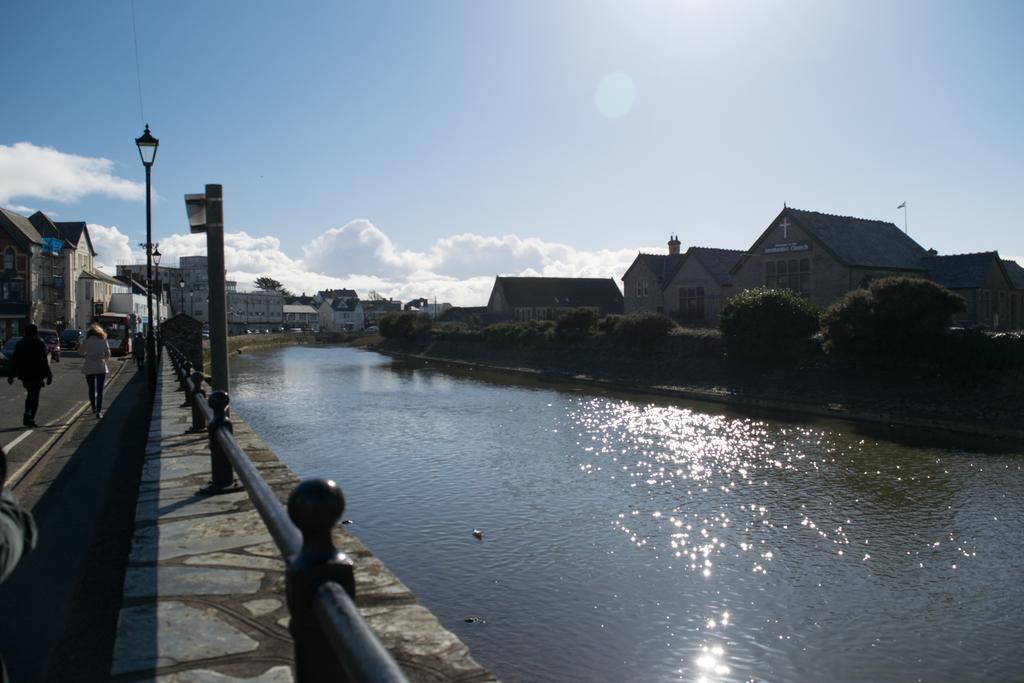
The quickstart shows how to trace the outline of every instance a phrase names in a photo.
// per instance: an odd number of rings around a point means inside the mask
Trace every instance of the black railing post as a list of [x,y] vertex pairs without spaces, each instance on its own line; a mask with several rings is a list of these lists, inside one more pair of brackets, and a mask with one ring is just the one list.
[[225,429],[233,434],[233,428],[227,411],[230,400],[226,391],[218,390],[211,393],[208,402],[214,414],[214,419],[206,426],[208,431],[211,457],[211,481],[209,489],[213,491],[230,487],[234,482],[234,474],[230,461],[224,452],[217,437],[220,430]]
[[315,591],[324,581],[334,581],[340,584],[351,598],[355,599],[355,583],[352,561],[334,546],[332,532],[344,512],[344,497],[339,487],[332,481],[314,479],[301,482],[289,496],[287,507],[289,516],[303,536],[303,545],[298,554],[290,558],[286,575],[286,592],[290,615],[289,629],[294,641],[297,683],[345,682],[349,680],[317,621],[313,607]]
[[196,398],[198,396],[206,396],[205,391],[203,388],[203,377],[202,373],[198,371],[194,371],[191,376],[193,390],[191,398],[192,414],[192,427],[191,431],[194,433],[205,432],[207,427],[205,413],[201,408]]
[[186,399],[187,397],[187,380],[191,375],[192,366],[190,361],[186,360],[178,365],[178,372],[180,383],[180,390],[186,393]]

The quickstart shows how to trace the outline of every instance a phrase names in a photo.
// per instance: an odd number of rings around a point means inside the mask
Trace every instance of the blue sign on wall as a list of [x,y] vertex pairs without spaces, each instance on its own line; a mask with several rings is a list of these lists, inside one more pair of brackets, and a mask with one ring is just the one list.
[[53,276],[53,287],[56,289],[63,289],[65,285],[64,278],[63,276]]
[[55,255],[60,253],[63,247],[63,242],[60,238],[44,237],[43,240],[43,251]]

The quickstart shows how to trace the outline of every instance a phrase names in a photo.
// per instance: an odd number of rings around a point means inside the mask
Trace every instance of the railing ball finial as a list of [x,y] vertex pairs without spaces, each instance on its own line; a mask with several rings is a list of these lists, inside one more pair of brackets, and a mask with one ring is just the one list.
[[210,407],[218,417],[222,416],[229,406],[230,400],[228,393],[222,390],[214,390],[208,398],[208,402]]
[[289,516],[307,540],[329,534],[338,522],[345,510],[345,499],[341,490],[334,481],[321,479],[312,479],[301,482],[289,495],[287,506]]

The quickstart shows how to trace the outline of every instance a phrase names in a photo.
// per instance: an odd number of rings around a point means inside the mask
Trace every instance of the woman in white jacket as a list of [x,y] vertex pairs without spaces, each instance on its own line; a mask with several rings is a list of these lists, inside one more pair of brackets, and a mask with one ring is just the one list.
[[84,359],[82,370],[86,377],[88,388],[89,399],[94,415],[98,418],[102,417],[103,391],[106,375],[108,371],[106,360],[112,357],[106,340],[107,334],[100,326],[94,323],[88,329],[86,339],[79,345],[79,351]]

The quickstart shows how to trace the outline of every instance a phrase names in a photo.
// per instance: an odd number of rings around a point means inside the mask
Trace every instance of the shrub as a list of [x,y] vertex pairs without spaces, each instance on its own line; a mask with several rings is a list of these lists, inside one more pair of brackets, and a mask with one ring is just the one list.
[[822,315],[821,326],[824,344],[824,349],[827,353],[850,357],[864,357],[876,352],[878,348],[878,335],[875,311],[875,299],[868,290],[858,289],[847,293],[844,297],[827,308]]
[[613,337],[616,341],[628,346],[642,346],[652,344],[663,338],[678,327],[672,319],[660,313],[636,313],[620,317],[612,330]]
[[386,314],[380,321],[379,326],[380,334],[386,338],[405,338],[421,336],[429,333],[432,328],[432,323],[429,318],[415,313],[406,312],[396,313]]
[[598,320],[596,313],[592,310],[587,308],[579,308],[563,313],[559,318],[554,328],[554,334],[557,339],[570,342],[577,342],[589,336],[596,327]]
[[965,309],[965,302],[962,297],[931,281],[919,278],[889,277],[873,281],[868,290],[874,299],[875,319],[880,352],[897,355],[916,354],[933,346],[940,340],[953,315]]
[[483,339],[488,345],[499,348],[519,348],[535,344],[538,340],[543,338],[550,326],[532,322],[530,323],[499,323],[493,324],[483,329],[482,334]]
[[730,299],[721,310],[720,327],[727,356],[731,359],[746,363],[763,364],[780,364],[790,362],[798,358],[806,346],[806,340],[819,329],[819,310],[791,290],[758,288],[744,291]]
[[621,315],[608,315],[600,320],[597,325],[597,329],[601,332],[608,334],[612,333],[623,316]]

